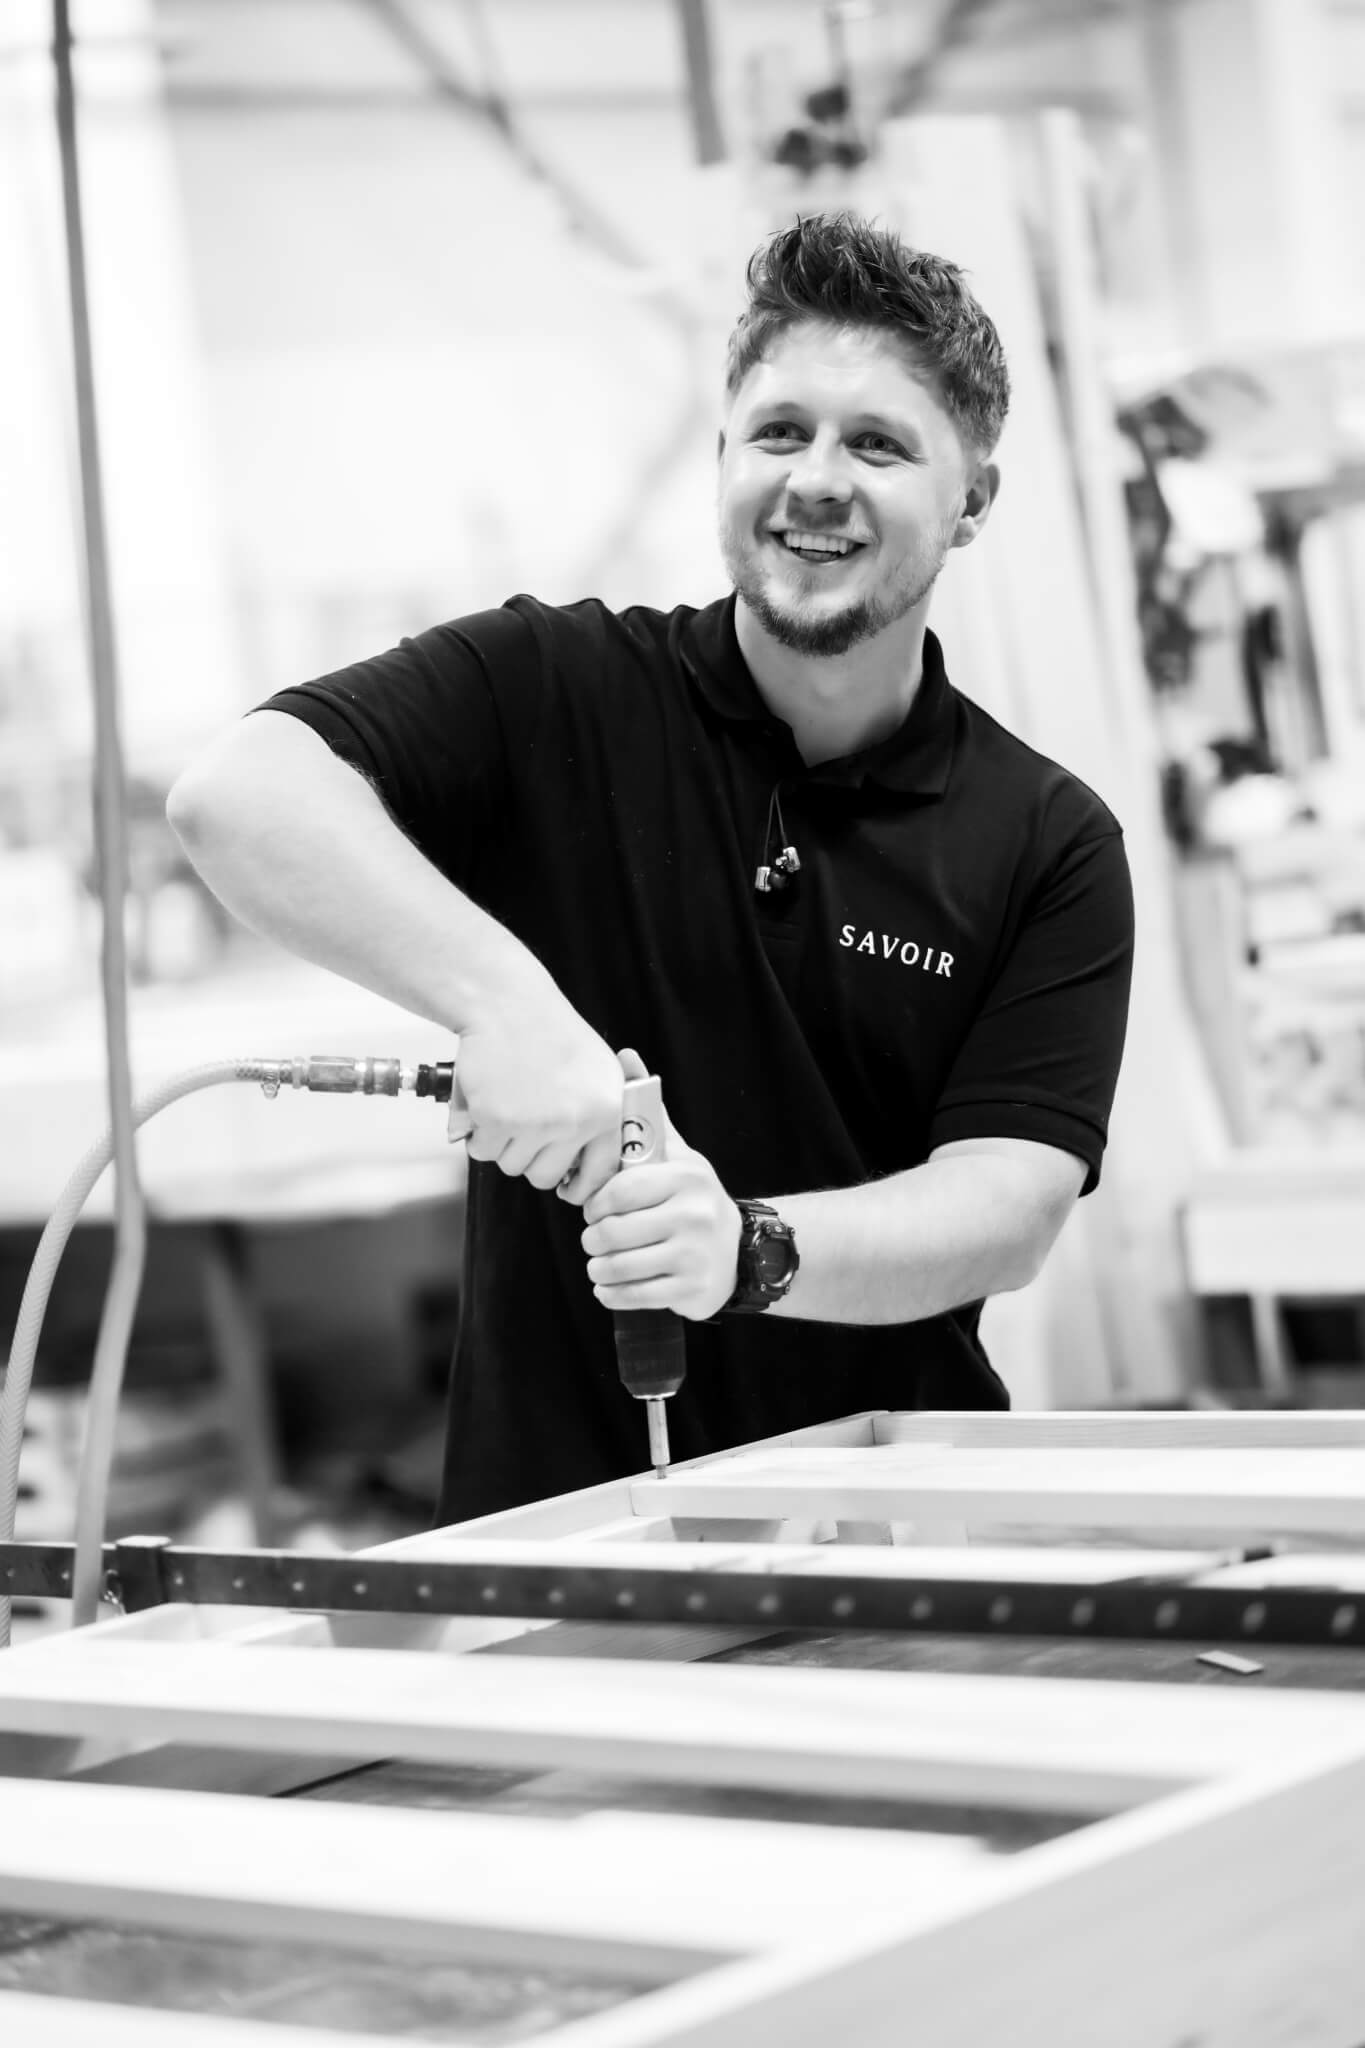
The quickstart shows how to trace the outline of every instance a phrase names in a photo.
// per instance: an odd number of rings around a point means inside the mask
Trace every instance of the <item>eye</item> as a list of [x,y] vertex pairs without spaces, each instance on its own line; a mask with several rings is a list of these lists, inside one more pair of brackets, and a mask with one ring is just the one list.
[[795,435],[799,432],[791,421],[776,420],[766,423],[759,427],[754,436],[754,440],[783,440]]
[[894,440],[885,434],[873,432],[860,436],[860,443],[872,454],[893,457],[904,456],[905,450]]

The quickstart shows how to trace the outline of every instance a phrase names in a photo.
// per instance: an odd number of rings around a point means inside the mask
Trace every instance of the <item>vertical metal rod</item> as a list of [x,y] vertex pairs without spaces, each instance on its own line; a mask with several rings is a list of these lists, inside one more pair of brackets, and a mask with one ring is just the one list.
[[845,10],[840,0],[829,0],[824,10],[826,39],[829,52],[832,81],[843,88],[850,110],[853,102],[851,69],[848,52]]
[[115,1189],[114,1249],[92,1371],[77,1517],[77,1549],[72,1624],[94,1620],[100,1588],[104,1515],[118,1399],[145,1260],[146,1221],[137,1168],[128,1039],[125,915],[128,869],[124,770],[119,728],[119,693],[102,485],[80,187],[69,0],[53,0],[57,124],[63,192],[83,522],[86,610],[94,705],[94,827],[102,913],[101,970]]
[[707,0],[675,0],[683,42],[689,93],[689,105],[697,163],[703,167],[725,161],[726,149],[717,103]]

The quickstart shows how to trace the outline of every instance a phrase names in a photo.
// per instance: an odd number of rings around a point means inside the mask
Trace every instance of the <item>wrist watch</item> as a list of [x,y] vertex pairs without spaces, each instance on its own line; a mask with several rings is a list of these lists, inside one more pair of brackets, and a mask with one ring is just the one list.
[[722,1313],[759,1313],[787,1294],[800,1264],[793,1230],[768,1203],[737,1198],[741,1221],[735,1290],[723,1306]]

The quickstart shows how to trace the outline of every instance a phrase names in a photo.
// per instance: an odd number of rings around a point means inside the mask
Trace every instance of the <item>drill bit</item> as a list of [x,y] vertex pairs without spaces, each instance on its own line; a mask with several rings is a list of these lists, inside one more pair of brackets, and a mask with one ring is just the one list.
[[656,1477],[663,1480],[667,1475],[670,1463],[670,1451],[665,1398],[657,1395],[646,1397],[650,1457]]

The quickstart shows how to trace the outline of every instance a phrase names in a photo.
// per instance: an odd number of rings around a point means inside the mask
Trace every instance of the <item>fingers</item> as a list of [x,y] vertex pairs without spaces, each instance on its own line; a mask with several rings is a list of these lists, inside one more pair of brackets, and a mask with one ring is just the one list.
[[581,1207],[604,1187],[620,1169],[620,1137],[619,1129],[593,1141],[584,1149],[566,1183],[558,1186],[561,1199]]
[[583,1231],[580,1240],[584,1250],[590,1257],[625,1252],[662,1244],[669,1235],[665,1213],[660,1205],[642,1208],[623,1214],[601,1212]]
[[[554,1164],[556,1159],[568,1156],[566,1146],[543,1146],[537,1133],[516,1133],[506,1137],[495,1151],[491,1144],[488,1154],[508,1178],[531,1177],[537,1162],[544,1160],[547,1172]],[[479,1156],[472,1142],[469,1148],[471,1156]],[[557,1175],[545,1185],[554,1185]]]
[[539,1191],[555,1190],[566,1196],[580,1174],[584,1155],[577,1150],[572,1141],[543,1142],[537,1132],[510,1135],[493,1127],[486,1126],[471,1135],[468,1144],[469,1158],[496,1164],[501,1172],[511,1178],[525,1177]]
[[584,1222],[591,1225],[613,1216],[625,1217],[655,1208],[673,1198],[678,1191],[678,1176],[670,1164],[656,1165],[633,1166],[626,1175],[616,1175],[583,1205]]
[[617,1251],[587,1260],[587,1274],[596,1289],[608,1294],[617,1288],[652,1281],[665,1282],[677,1276],[664,1269],[661,1258],[664,1248],[657,1245],[648,1245],[635,1250]]
[[576,1184],[582,1188],[582,1201],[588,1200],[614,1178],[620,1168],[621,1141],[619,1123],[617,1128],[596,1140],[586,1148],[575,1178]]
[[467,1156],[473,1160],[483,1162],[497,1161],[509,1142],[504,1130],[486,1123],[483,1127],[473,1127],[468,1134],[466,1144]]
[[524,1170],[525,1176],[535,1188],[542,1191],[559,1190],[569,1182],[576,1168],[579,1154],[569,1145],[558,1144],[544,1147],[534,1155]]
[[[584,1146],[565,1139],[546,1140],[546,1126],[509,1134],[505,1123],[488,1123],[471,1131],[467,1143],[468,1156],[475,1161],[494,1163],[509,1177],[524,1177],[540,1191],[554,1191],[559,1199],[583,1209],[616,1178],[621,1166],[621,1140],[619,1120],[609,1129],[598,1133]],[[648,1078],[648,1067],[637,1051],[627,1046],[617,1056],[624,1082]]]
[[509,1136],[489,1126],[471,1133],[467,1148],[470,1159],[496,1164],[507,1177],[526,1177],[539,1191],[555,1190],[559,1197],[580,1207],[606,1186],[620,1168],[620,1134],[606,1134],[579,1152],[569,1143],[541,1144],[537,1133]]

